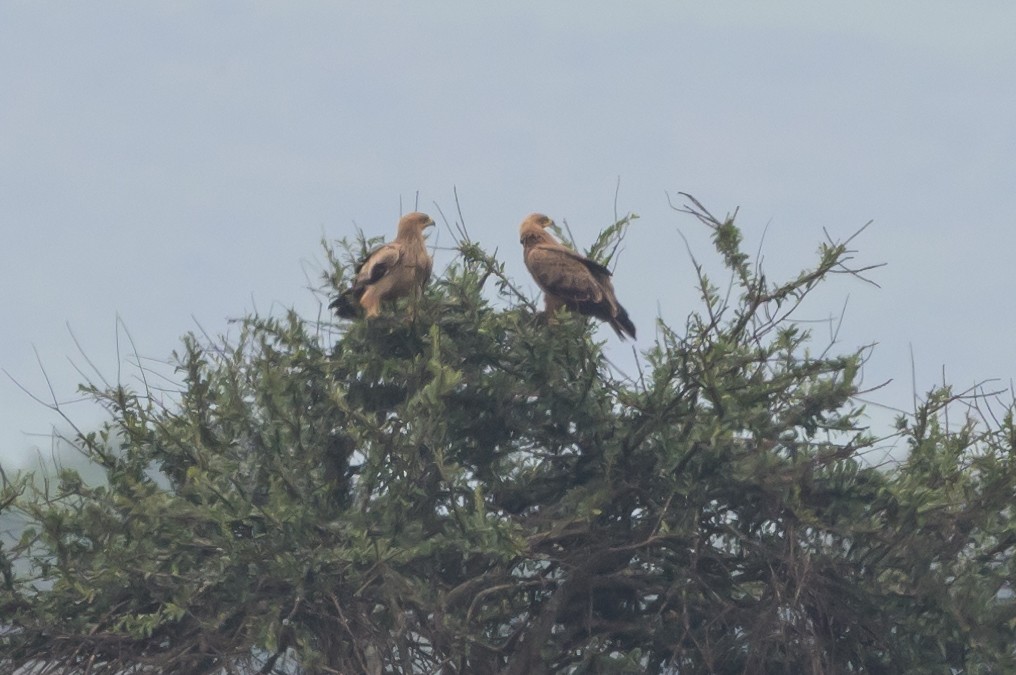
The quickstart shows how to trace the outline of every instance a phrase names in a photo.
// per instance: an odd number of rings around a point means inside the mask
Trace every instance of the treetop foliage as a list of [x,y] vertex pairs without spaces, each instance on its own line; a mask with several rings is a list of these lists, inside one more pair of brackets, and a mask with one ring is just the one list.
[[[70,468],[42,488],[28,476],[4,476],[0,509],[19,514],[29,525],[0,551],[0,671],[15,673],[824,673],[1009,672],[1015,668],[1014,547],[1015,428],[1011,406],[993,417],[990,402],[937,390],[895,430],[910,453],[897,467],[875,467],[863,457],[886,440],[868,431],[858,398],[864,348],[837,355],[794,322],[792,314],[815,286],[838,272],[860,277],[847,241],[822,244],[816,264],[788,281],[770,282],[743,251],[734,218],[717,219],[689,196],[685,211],[712,229],[716,252],[731,273],[731,286],[722,290],[696,265],[703,306],[678,329],[660,322],[632,377],[611,366],[585,318],[565,313],[549,326],[499,260],[462,235],[455,261],[430,285],[413,313],[402,303],[371,322],[311,321],[296,315],[246,317],[231,338],[186,337],[176,359],[180,381],[175,392],[89,384],[84,389],[112,415],[103,430],[78,434],[73,443],[106,473],[106,483],[91,486]],[[330,252],[329,289],[342,288],[362,240]],[[588,254],[608,265],[631,220],[609,226]],[[945,411],[967,403],[968,413],[958,426],[946,424]]]

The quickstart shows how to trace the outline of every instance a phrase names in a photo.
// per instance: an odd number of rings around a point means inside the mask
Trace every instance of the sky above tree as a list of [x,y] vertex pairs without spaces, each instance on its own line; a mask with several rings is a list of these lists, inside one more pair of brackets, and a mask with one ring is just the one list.
[[[434,216],[435,274],[450,263],[452,241],[441,214],[457,220],[455,194],[471,236],[508,263],[508,271],[537,294],[524,269],[517,228],[524,215],[538,210],[567,225],[583,247],[620,214],[639,213],[615,267],[617,292],[640,330],[636,348],[650,345],[657,315],[677,328],[699,303],[688,249],[713,271],[706,230],[667,204],[687,191],[720,216],[739,207],[738,225],[775,280],[811,263],[826,231],[837,240],[874,221],[855,242],[864,263],[887,262],[872,275],[881,289],[850,280],[823,290],[802,316],[818,334],[835,335],[844,350],[877,342],[864,373],[866,385],[893,382],[871,395],[873,421],[881,423],[944,375],[960,389],[993,377],[1005,389],[1016,372],[1009,303],[1016,206],[1016,112],[1015,7],[994,1],[971,8],[942,2],[838,3],[643,3],[620,10],[605,3],[407,4],[189,2],[141,5],[101,2],[78,6],[9,2],[0,7],[0,278],[0,366],[32,393],[51,396],[37,354],[59,400],[70,403],[87,364],[75,341],[106,379],[133,381],[132,350],[159,372],[189,329],[220,334],[249,309],[275,313],[291,306],[311,317],[324,310],[306,287],[317,284],[323,261],[318,240],[364,233],[392,237],[399,214],[418,208]],[[15,465],[51,448],[47,433],[61,421],[5,377],[0,384],[0,460]],[[97,424],[101,411],[72,404],[65,410],[83,426]],[[620,368],[636,368],[629,345],[609,348]]]

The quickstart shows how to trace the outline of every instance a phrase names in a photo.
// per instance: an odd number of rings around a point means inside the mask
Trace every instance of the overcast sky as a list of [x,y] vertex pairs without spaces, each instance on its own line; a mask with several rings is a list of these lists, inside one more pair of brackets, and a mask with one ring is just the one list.
[[[320,307],[307,286],[321,271],[320,239],[351,235],[356,228],[390,237],[401,208],[454,214],[456,188],[469,232],[535,291],[522,265],[516,226],[527,213],[538,210],[568,224],[582,246],[613,220],[617,182],[619,211],[640,214],[616,268],[616,289],[639,329],[638,348],[649,347],[658,314],[677,327],[700,305],[681,232],[702,261],[714,261],[703,226],[669,208],[666,195],[689,191],[720,216],[739,207],[739,224],[752,251],[760,246],[771,278],[782,278],[811,263],[825,231],[840,239],[875,221],[855,242],[860,263],[889,263],[872,275],[882,288],[839,278],[804,308],[799,318],[817,321],[847,311],[838,341],[843,350],[877,342],[864,383],[894,382],[869,397],[884,406],[911,407],[911,348],[919,393],[946,377],[961,388],[995,377],[1006,388],[1016,373],[1013,308],[1016,116],[1016,5],[1009,2],[928,2],[359,3],[285,2],[46,3],[8,0],[0,9],[0,365],[30,391],[48,397],[36,350],[60,400],[71,401],[84,363],[70,330],[104,376],[130,379],[120,317],[143,357],[165,362],[187,331],[225,332],[229,318],[292,307],[312,318]],[[0,382],[0,460],[8,468],[51,446],[46,434],[61,421],[4,377]],[[102,417],[90,405],[72,404],[65,410],[87,428]],[[603,334],[620,362],[631,354],[607,329]],[[452,245],[447,230],[430,235],[439,246]],[[437,271],[453,254],[437,250]]]

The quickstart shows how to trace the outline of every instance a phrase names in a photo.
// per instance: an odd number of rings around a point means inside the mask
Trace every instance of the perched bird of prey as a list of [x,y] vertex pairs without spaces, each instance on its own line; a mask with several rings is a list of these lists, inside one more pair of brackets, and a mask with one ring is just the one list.
[[420,293],[431,275],[432,260],[426,249],[423,233],[424,229],[435,224],[427,214],[414,212],[401,217],[396,238],[371,251],[357,266],[355,279],[351,287],[340,294],[329,306],[334,309],[340,318],[355,318],[362,307],[368,319],[379,315],[381,302]]
[[635,339],[636,330],[625,309],[617,300],[611,281],[611,273],[606,267],[575,252],[558,242],[545,229],[553,223],[545,214],[533,213],[524,219],[520,227],[520,241],[524,248],[525,264],[537,283],[544,292],[546,311],[550,317],[561,306],[588,316],[592,316],[608,323],[623,340],[626,334]]

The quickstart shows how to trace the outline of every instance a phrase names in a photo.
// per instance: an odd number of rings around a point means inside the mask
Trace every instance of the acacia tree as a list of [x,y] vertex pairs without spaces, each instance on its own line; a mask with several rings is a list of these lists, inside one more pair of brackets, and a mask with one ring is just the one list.
[[[495,259],[463,235],[457,260],[431,285],[416,311],[341,326],[288,317],[247,317],[232,340],[187,337],[177,359],[182,382],[172,397],[120,387],[85,387],[113,418],[101,432],[78,435],[76,446],[107,473],[104,485],[89,485],[68,469],[45,491],[24,476],[6,482],[0,504],[30,522],[17,543],[1,553],[0,668],[19,673],[235,672],[408,673],[800,673],[1001,672],[1016,668],[1013,595],[1014,424],[1011,407],[994,418],[969,414],[958,429],[944,425],[942,411],[965,400],[941,389],[897,427],[910,456],[897,467],[876,469],[862,457],[880,441],[864,428],[858,376],[865,352],[811,351],[810,334],[794,323],[792,313],[818,283],[850,268],[849,242],[822,244],[816,266],[783,283],[771,283],[748,261],[732,218],[720,221],[690,198],[685,210],[713,230],[715,247],[734,280],[722,294],[698,268],[703,306],[680,331],[661,323],[636,377],[625,377],[609,366],[585,319],[565,314],[550,326]],[[588,254],[607,263],[630,220],[609,226]],[[333,258],[332,288],[347,281],[351,261]]]

